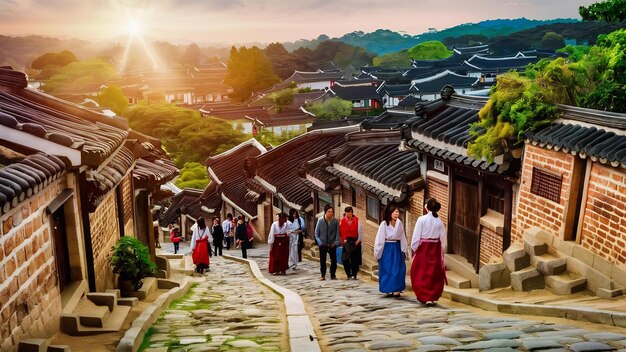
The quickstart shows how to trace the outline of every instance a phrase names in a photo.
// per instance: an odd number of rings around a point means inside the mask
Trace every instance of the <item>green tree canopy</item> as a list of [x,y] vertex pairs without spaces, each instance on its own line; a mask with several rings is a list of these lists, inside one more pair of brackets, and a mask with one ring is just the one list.
[[306,129],[289,131],[283,131],[278,135],[269,130],[262,129],[254,138],[261,143],[264,147],[276,147],[302,134],[306,132]]
[[448,50],[444,44],[438,41],[430,41],[428,42],[421,43],[407,50],[375,57],[373,62],[375,66],[400,67],[410,67],[411,59],[420,60],[428,60],[443,59],[448,57],[453,53]]
[[121,88],[117,86],[113,85],[109,85],[109,86],[101,90],[99,94],[95,99],[101,107],[105,107],[110,109],[118,115],[124,116],[128,107],[128,99],[124,95]]
[[180,176],[175,180],[175,185],[180,188],[191,188],[203,190],[210,182],[208,175],[207,170],[205,166],[197,162],[186,162],[180,172]]
[[180,59],[180,63],[186,65],[196,66],[205,62],[207,58],[200,47],[196,44],[192,42],[187,48]]
[[112,65],[98,58],[94,58],[86,61],[73,62],[60,69],[46,82],[43,88],[46,92],[54,92],[54,90],[65,86],[77,85],[82,85],[94,83],[99,83],[103,84],[117,77],[117,74]]
[[273,72],[272,65],[262,50],[255,46],[251,48],[242,47],[239,49],[232,47],[228,64],[228,70],[224,80],[225,83],[233,87],[234,91],[231,95],[231,98],[242,102],[251,97],[252,93],[264,90],[281,81]]
[[306,108],[306,110],[314,114],[318,119],[323,120],[338,120],[346,117],[351,115],[352,109],[352,103],[349,101],[343,100],[337,97],[332,98],[323,102],[318,102]]
[[563,48],[565,45],[565,41],[563,36],[558,34],[554,32],[547,32],[543,37],[540,43],[540,48],[550,50],[555,50]]
[[288,88],[283,90],[271,93],[268,98],[276,107],[279,112],[285,107],[292,103],[294,100],[294,90],[296,90],[292,88]]
[[59,68],[64,67],[73,62],[79,61],[75,55],[71,52],[67,50],[57,53],[46,53],[38,57],[31,63],[31,67],[34,69],[42,70],[50,66],[58,67]]
[[212,117],[202,117],[198,111],[178,107],[172,104],[140,102],[129,109],[126,115],[129,121],[130,127],[138,131],[155,137],[161,140],[164,147],[179,167],[183,167],[186,162],[195,162],[204,163],[207,157],[217,154],[229,149],[246,140],[246,135],[235,129],[229,122]]
[[626,21],[626,0],[608,0],[592,4],[586,7],[581,5],[579,8],[579,13],[583,20],[590,21],[622,22]]

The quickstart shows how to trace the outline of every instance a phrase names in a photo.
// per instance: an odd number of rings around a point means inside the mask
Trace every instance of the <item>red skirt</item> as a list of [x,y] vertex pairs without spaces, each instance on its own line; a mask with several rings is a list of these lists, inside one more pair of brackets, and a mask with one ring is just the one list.
[[269,273],[277,273],[285,271],[289,268],[288,259],[289,261],[289,236],[285,234],[274,235],[274,242],[271,246],[269,258]]
[[435,240],[425,239],[421,240],[411,266],[411,285],[418,301],[422,302],[433,301],[437,301],[441,296],[444,287],[445,277],[445,272],[442,254],[442,249],[440,240]]
[[193,251],[192,255],[193,263],[196,265],[203,264],[208,267],[210,263],[209,261],[208,246],[208,241],[205,237],[205,239],[197,240],[196,245]]

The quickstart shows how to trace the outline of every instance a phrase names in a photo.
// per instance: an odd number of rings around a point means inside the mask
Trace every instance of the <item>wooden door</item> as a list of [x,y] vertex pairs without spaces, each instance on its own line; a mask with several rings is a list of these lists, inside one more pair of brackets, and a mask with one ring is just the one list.
[[57,269],[57,275],[59,282],[59,287],[61,291],[70,283],[71,279],[70,263],[69,258],[69,253],[67,245],[67,237],[65,219],[64,208],[62,206],[52,214],[52,228],[55,252],[55,258]]
[[479,236],[478,229],[479,213],[478,184],[474,181],[460,177],[456,177],[454,181],[453,202],[454,200],[454,214],[450,217],[452,221],[452,248],[453,252],[467,259],[470,264],[477,268],[478,262]]

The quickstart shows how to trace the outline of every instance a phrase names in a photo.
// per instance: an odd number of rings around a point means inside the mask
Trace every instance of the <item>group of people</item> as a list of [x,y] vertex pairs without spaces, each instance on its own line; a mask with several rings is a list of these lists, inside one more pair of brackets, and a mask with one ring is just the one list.
[[[250,224],[246,222],[244,216],[240,215],[237,219],[237,223],[233,219],[233,215],[229,213],[221,225],[219,217],[213,217],[210,229],[206,224],[204,218],[199,217],[193,230],[190,246],[193,261],[196,266],[196,272],[202,274],[206,270],[210,271],[210,258],[212,254],[216,256],[222,256],[224,245],[229,251],[233,240],[236,247],[241,249],[243,258],[247,258],[247,250],[251,245],[253,241],[253,232]],[[176,236],[172,230],[172,242],[174,243],[175,253],[177,253],[180,240],[180,236]],[[212,242],[215,250],[210,249]]]
[[[441,296],[446,279],[443,255],[447,244],[445,227],[438,214],[442,204],[431,198],[425,205],[426,214],[417,220],[413,233],[411,245],[414,255],[410,269],[411,285],[417,299],[426,306],[432,306]],[[327,257],[330,257],[330,280],[336,280],[337,258],[337,248],[341,246],[341,259],[348,280],[356,279],[361,261],[363,234],[363,227],[358,217],[354,215],[352,207],[345,208],[343,217],[339,220],[334,217],[334,208],[327,204],[324,208],[324,215],[316,222],[314,238],[319,248],[321,280],[325,280],[327,271]],[[380,223],[374,243],[374,257],[378,260],[379,290],[388,297],[400,297],[405,288],[406,265],[405,261],[408,256],[408,243],[400,217],[400,210],[397,204],[389,203],[385,209],[384,220]],[[284,213],[279,213],[277,221],[273,223],[270,229],[268,242],[270,245],[269,272],[273,274],[284,274],[289,269],[297,269],[297,262],[301,260],[301,252],[305,231],[304,222],[295,209],[291,209],[288,216]]]

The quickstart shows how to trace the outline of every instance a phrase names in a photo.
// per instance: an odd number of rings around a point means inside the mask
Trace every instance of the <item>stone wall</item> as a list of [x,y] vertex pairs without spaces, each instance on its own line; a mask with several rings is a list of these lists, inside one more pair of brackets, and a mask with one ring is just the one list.
[[480,256],[480,261],[481,265],[487,264],[494,258],[500,258],[502,255],[503,240],[502,236],[493,231],[485,226],[481,226]]
[[105,197],[94,213],[90,213],[89,216],[91,231],[95,273],[96,279],[96,291],[102,291],[113,286],[112,277],[112,272],[109,264],[109,260],[111,253],[110,248],[115,245],[120,236],[117,208],[116,194],[113,189]]
[[0,351],[13,351],[20,340],[32,337],[49,337],[57,332],[62,309],[53,242],[51,236],[49,218],[44,208],[66,187],[65,177],[54,182],[38,193],[22,202],[8,213],[0,217],[2,224],[0,243]]
[[[512,242],[520,240],[526,230],[531,227],[537,227],[548,231],[557,236],[562,236],[564,229],[564,222],[565,210],[570,192],[570,187],[575,156],[568,153],[550,150],[527,144],[525,149],[519,200],[516,213],[517,222],[515,228],[515,232],[511,234]],[[533,167],[540,168],[549,172],[563,177],[559,203],[543,197],[532,194],[531,189]]]
[[439,215],[445,226],[448,227],[449,198],[448,183],[436,178],[432,177],[427,177],[427,198],[435,198],[441,205],[441,209]]
[[605,166],[598,163],[592,163],[588,186],[587,199],[582,201],[585,207],[582,222],[582,230],[580,242],[583,247],[604,258],[614,263],[621,264],[626,264],[626,174],[623,170]]

